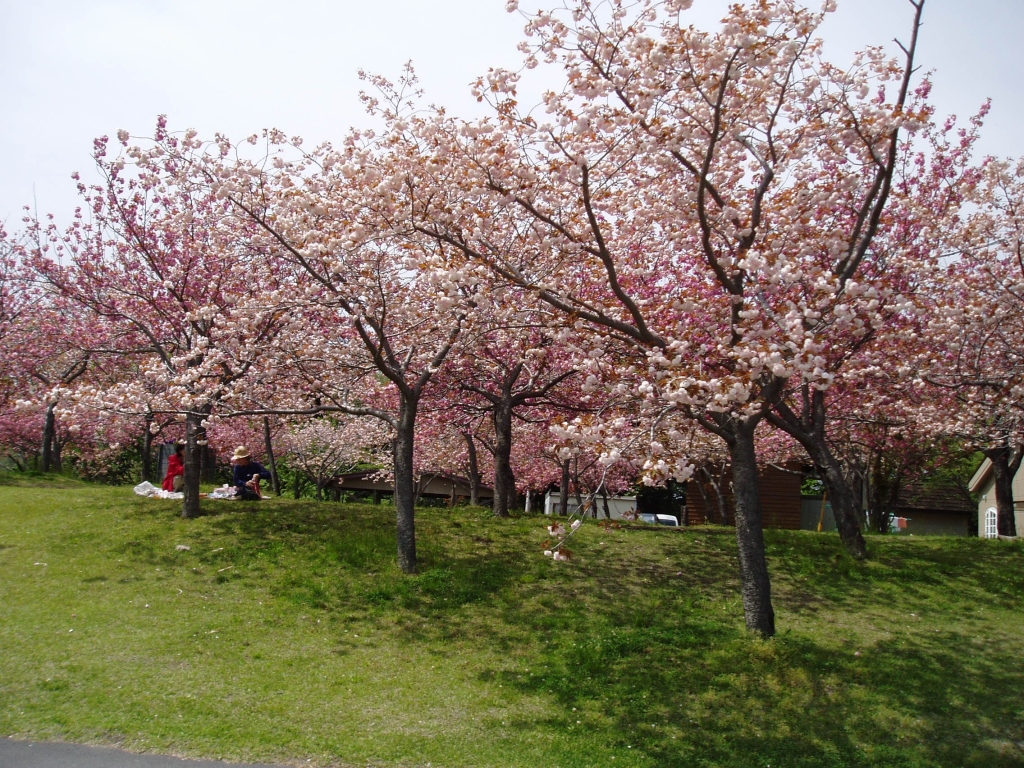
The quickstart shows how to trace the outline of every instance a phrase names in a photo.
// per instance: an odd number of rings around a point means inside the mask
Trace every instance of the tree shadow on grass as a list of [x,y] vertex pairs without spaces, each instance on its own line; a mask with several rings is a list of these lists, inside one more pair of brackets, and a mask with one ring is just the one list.
[[[494,523],[480,536],[472,513],[431,511],[419,516],[421,573],[411,578],[396,571],[393,509],[370,506],[276,502],[247,509],[227,503],[197,536],[192,556],[211,573],[230,563],[235,569],[214,579],[253,580],[287,600],[345,621],[353,618],[390,625],[401,641],[432,653],[449,653],[452,638],[502,657],[506,663],[478,670],[480,680],[497,682],[507,690],[556,702],[564,715],[519,713],[509,726],[524,730],[586,728],[595,749],[625,750],[655,766],[1024,766],[1021,644],[999,637],[978,643],[951,628],[903,634],[897,640],[856,649],[810,632],[791,630],[766,643],[749,638],[741,628],[732,531],[700,530],[670,535],[637,530],[615,535],[616,553],[602,556],[599,542],[584,538],[576,562],[561,565],[541,556],[534,530],[521,521]],[[830,608],[858,616],[885,603],[947,601],[935,607],[951,617],[976,594],[1001,607],[1020,606],[1020,547],[978,548],[975,542],[871,541],[875,559],[863,565],[843,556],[835,537],[771,531],[767,536],[780,609],[823,623]]]
[[881,766],[1024,765],[1024,719],[1019,691],[1024,689],[1024,670],[1014,661],[1021,648],[998,642],[965,649],[963,638],[953,632],[912,639],[893,647],[867,647],[861,655],[792,633],[769,642],[752,640],[731,624],[709,620],[707,608],[663,595],[651,595],[647,600],[589,605],[584,612],[558,607],[560,630],[554,635],[542,605],[506,616],[506,621],[526,630],[522,635],[552,638],[521,657],[516,669],[490,670],[481,674],[524,693],[555,696],[566,716],[539,721],[523,717],[520,727],[567,728],[584,712],[598,740],[641,751],[657,766]]
[[[435,618],[465,605],[483,601],[516,578],[510,559],[486,560],[465,556],[448,542],[437,544],[429,522],[420,525],[419,550],[420,575],[408,577],[397,570],[394,509],[369,505],[297,502],[278,502],[213,517],[208,523],[208,540],[227,543],[216,553],[198,536],[191,552],[199,565],[212,566],[231,562],[235,571],[224,579],[258,579],[271,591],[299,605],[347,617],[371,618],[378,613],[407,613],[409,619]],[[461,537],[466,547],[479,546],[469,525]],[[452,529],[462,525],[457,516],[475,513],[457,512],[446,524]]]
[[798,613],[813,613],[836,606],[866,604],[887,596],[888,600],[926,609],[938,596],[947,611],[952,605],[964,612],[972,610],[979,599],[1014,611],[1024,607],[1024,547],[1021,543],[994,542],[962,537],[869,537],[871,557],[865,562],[856,561],[844,552],[837,536],[817,533],[768,531],[766,535],[774,585],[787,608]]

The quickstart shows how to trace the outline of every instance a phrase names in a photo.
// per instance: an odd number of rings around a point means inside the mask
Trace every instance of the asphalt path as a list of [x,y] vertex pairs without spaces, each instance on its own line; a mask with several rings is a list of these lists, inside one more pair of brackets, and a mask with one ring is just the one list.
[[[162,755],[132,753],[116,749],[72,744],[68,743],[23,741],[9,738],[0,738],[0,768],[227,768],[241,764],[202,760],[188,760]],[[264,764],[244,764],[244,768],[285,768]]]

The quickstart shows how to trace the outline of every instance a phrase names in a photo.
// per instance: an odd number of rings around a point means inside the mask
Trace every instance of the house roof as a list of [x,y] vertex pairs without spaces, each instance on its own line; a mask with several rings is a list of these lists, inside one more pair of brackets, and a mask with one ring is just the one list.
[[992,463],[990,459],[985,458],[969,482],[969,489],[971,493],[976,493],[980,492],[981,487],[986,483],[990,476],[992,471]]
[[971,513],[975,511],[975,507],[965,498],[961,491],[952,485],[936,486],[908,485],[901,491],[897,505],[897,509],[901,511],[928,511],[954,513]]
[[[342,473],[336,476],[343,479],[352,481],[369,480],[382,471],[381,469],[370,469],[368,470],[361,470]],[[431,476],[431,481],[436,480],[440,480],[459,483],[469,487],[469,479],[458,475],[440,472],[437,473],[425,472],[422,474]],[[493,492],[493,486],[480,482],[478,487],[481,492],[488,494]],[[383,485],[393,485],[392,481],[382,481]]]

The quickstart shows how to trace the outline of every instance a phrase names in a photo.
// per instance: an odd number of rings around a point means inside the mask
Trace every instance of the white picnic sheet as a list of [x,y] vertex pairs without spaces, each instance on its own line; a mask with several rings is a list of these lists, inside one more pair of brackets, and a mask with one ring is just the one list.
[[157,487],[147,481],[134,487],[135,494],[142,496],[151,498],[174,499],[184,499],[184,494],[180,492],[170,492]]

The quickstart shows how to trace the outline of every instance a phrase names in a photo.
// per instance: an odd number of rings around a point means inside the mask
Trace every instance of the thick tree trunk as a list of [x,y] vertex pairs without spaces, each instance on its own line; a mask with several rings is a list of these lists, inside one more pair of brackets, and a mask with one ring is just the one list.
[[420,478],[414,485],[413,507],[418,506],[423,493],[429,482],[428,476],[425,474],[421,474]]
[[573,488],[579,514],[584,515],[585,511],[583,507],[582,489],[579,477],[579,458],[577,455],[574,460],[575,470],[573,473]]
[[870,461],[870,479],[868,495],[869,499],[869,507],[872,513],[871,522],[876,533],[887,533],[889,526],[889,516],[885,508],[883,497],[883,482],[880,453],[876,451],[872,453]]
[[479,495],[481,478],[475,441],[471,432],[466,431],[462,433],[467,445],[469,465],[469,479],[470,498],[469,502],[471,506],[479,506]]
[[803,420],[783,402],[776,404],[774,411],[767,415],[770,422],[790,435],[803,446],[818,469],[827,487],[833,513],[841,540],[850,554],[857,558],[866,558],[867,551],[860,525],[859,500],[827,443],[825,428],[827,417],[823,392],[805,386],[801,394],[804,399]]
[[562,465],[562,471],[558,511],[559,516],[566,516],[568,512],[569,487],[570,477],[570,459],[566,459]]
[[303,484],[303,479],[301,471],[296,470],[293,474],[293,496],[295,500],[299,500],[301,496]]
[[722,525],[729,525],[728,504],[722,489],[725,480],[726,466],[724,461],[718,472],[717,477],[710,469],[706,468],[703,470],[714,493],[715,503],[718,514],[718,522]]
[[601,492],[603,511],[604,516],[606,520],[611,520],[611,515],[609,505],[609,500],[608,493],[606,488],[602,486]]
[[[512,411],[507,403],[501,402],[495,404],[492,413],[495,432],[494,452],[495,472],[493,509],[496,517],[509,517],[510,495],[515,493],[514,484],[510,462],[512,442]],[[510,488],[510,478],[512,482]]]
[[272,487],[276,496],[280,497],[282,495],[280,479],[277,471],[271,436],[269,417],[264,416],[263,423],[265,446],[267,460],[271,477]]
[[818,450],[810,454],[822,475],[826,485],[834,517],[840,537],[848,552],[856,558],[862,559],[867,557],[866,545],[859,523],[860,514],[858,500],[852,487],[843,473],[841,465],[828,448],[818,446]]
[[396,508],[398,563],[404,573],[416,573],[417,566],[414,509],[415,495],[414,464],[414,445],[415,423],[418,403],[403,396],[399,412],[399,416],[394,443],[395,504]]
[[53,456],[56,426],[55,411],[56,403],[50,403],[47,407],[42,440],[41,457],[42,464],[41,471],[48,474],[53,468]]
[[519,503],[519,495],[516,486],[515,476],[509,464],[506,482],[506,487],[508,492],[507,507],[509,511],[518,509]]
[[147,416],[145,422],[145,429],[143,438],[142,455],[142,481],[147,482],[152,482],[153,478],[153,469],[152,452],[153,434],[150,428],[153,422],[152,416]]
[[195,414],[191,414],[186,417],[186,445],[184,453],[184,497],[182,511],[182,516],[186,518],[197,518],[200,514],[201,453],[202,446],[197,445],[199,437],[203,432],[201,425],[202,417]]
[[1001,446],[983,451],[992,463],[995,488],[997,517],[997,531],[1000,536],[1016,536],[1015,509],[1013,494],[1013,479],[1021,463],[1020,456],[1024,451],[1019,450],[1013,451],[1007,446]]
[[[200,445],[199,451],[200,461],[200,482],[215,483],[215,464],[212,451],[208,445]],[[199,439],[205,442],[206,438],[205,429],[199,434]]]
[[763,532],[763,518],[759,487],[759,473],[755,451],[754,434],[756,423],[734,421],[729,448],[731,460],[735,505],[736,531],[740,564],[742,597],[747,629],[763,637],[772,637],[775,633],[775,622]]

